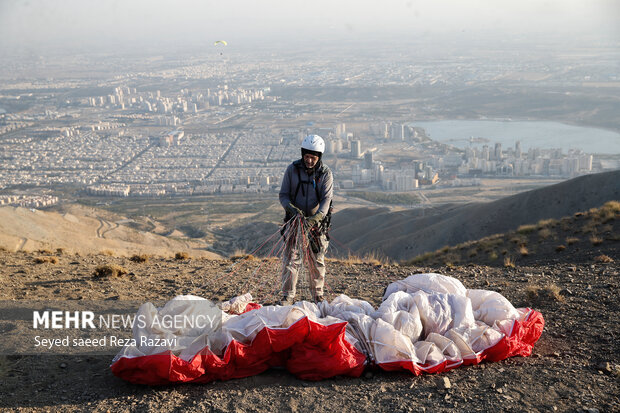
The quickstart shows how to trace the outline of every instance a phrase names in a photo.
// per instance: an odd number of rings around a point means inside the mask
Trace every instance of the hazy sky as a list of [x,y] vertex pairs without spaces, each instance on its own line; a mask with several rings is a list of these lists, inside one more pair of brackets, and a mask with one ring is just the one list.
[[120,44],[130,46],[182,43],[198,44],[218,39],[225,39],[240,43],[275,37],[283,39],[307,40],[317,36],[350,39],[390,35],[412,36],[418,33],[487,35],[492,32],[508,35],[538,35],[543,40],[548,33],[564,34],[569,41],[585,33],[593,33],[620,42],[620,0],[261,0],[17,0],[0,0],[0,42],[4,48],[28,48],[34,51],[51,46],[77,47]]

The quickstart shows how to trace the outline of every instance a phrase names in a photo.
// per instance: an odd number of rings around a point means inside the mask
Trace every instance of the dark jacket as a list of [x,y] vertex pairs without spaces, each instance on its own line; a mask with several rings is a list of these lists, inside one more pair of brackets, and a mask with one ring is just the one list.
[[[320,168],[315,168],[309,176],[302,160],[297,160],[289,165],[286,170],[283,178],[279,196],[280,202],[284,209],[291,202],[297,207],[303,211],[306,216],[312,216],[319,210],[322,214],[327,216],[333,195],[333,176],[331,170],[325,165],[321,163]],[[301,183],[298,191],[297,187],[301,177]],[[318,188],[318,199],[316,193]],[[296,189],[298,195],[295,197]]]

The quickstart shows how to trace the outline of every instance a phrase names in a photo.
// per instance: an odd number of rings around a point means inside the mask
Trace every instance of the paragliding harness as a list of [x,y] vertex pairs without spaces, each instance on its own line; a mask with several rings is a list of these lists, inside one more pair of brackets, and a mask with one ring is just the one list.
[[[305,190],[303,184],[307,185],[307,184],[312,183],[316,194],[317,199],[320,199],[318,184],[328,170],[326,166],[322,165],[317,174],[314,174],[314,179],[309,181],[302,181],[301,174],[302,162],[299,160],[293,163],[297,172],[298,180],[297,186],[291,200],[295,200],[301,188],[302,195],[306,196]],[[323,233],[329,241],[329,230],[331,223],[331,216],[333,208],[333,201],[331,201],[326,215],[316,228],[312,229],[309,239],[310,245],[314,253],[318,253],[320,249],[320,245],[317,238]],[[294,217],[291,213],[287,211],[284,220],[285,223],[290,221]],[[284,234],[285,226],[281,231],[282,236]]]

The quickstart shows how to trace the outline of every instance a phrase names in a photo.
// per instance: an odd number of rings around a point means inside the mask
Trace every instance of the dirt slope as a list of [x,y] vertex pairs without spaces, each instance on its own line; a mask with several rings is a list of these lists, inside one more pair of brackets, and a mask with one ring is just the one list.
[[[435,271],[456,277],[467,287],[499,291],[517,306],[530,306],[542,312],[546,321],[545,330],[531,357],[458,368],[443,375],[412,376],[404,373],[388,373],[370,369],[360,378],[335,378],[319,382],[305,382],[297,379],[284,370],[272,370],[254,377],[201,385],[190,384],[164,387],[148,387],[129,384],[113,376],[109,369],[111,356],[84,357],[52,356],[0,357],[0,407],[13,411],[213,411],[217,412],[256,411],[322,412],[333,411],[528,411],[620,411],[620,389],[618,377],[620,359],[620,325],[617,321],[620,307],[617,298],[620,266],[617,259],[610,263],[587,262],[585,254],[576,262],[538,262],[534,265],[512,268],[501,268],[467,264],[457,267],[410,267],[328,262],[328,299],[342,293],[368,300],[377,306],[386,285],[413,272]],[[180,293],[192,292],[213,299],[228,298],[249,289],[265,300],[273,289],[279,263],[267,260],[229,261],[150,259],[145,263],[134,263],[125,258],[91,255],[86,256],[58,255],[58,263],[36,263],[41,254],[0,251],[0,298],[4,300],[58,299],[63,300],[167,300]],[[130,274],[114,278],[93,278],[93,269],[102,264],[123,265]],[[444,386],[444,376],[450,380],[450,389]]]
[[129,255],[142,253],[167,256],[177,251],[185,251],[194,256],[201,256],[216,259],[219,255],[203,250],[204,246],[194,241],[173,239],[157,235],[151,232],[137,231],[123,224],[123,219],[116,219],[103,211],[93,210],[87,213],[82,209],[76,207],[70,212],[60,213],[17,207],[0,207],[0,246],[13,251],[19,250],[34,251],[41,249],[51,249],[62,248],[70,252],[77,252],[83,254],[94,253],[109,250],[118,255]]

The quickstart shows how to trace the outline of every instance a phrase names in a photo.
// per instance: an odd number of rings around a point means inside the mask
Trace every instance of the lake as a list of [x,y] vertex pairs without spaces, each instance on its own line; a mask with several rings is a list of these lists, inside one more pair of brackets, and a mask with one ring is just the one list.
[[508,121],[464,120],[446,120],[442,121],[428,121],[412,122],[407,125],[424,128],[431,139],[461,148],[470,146],[469,138],[487,138],[489,142],[474,142],[470,145],[478,148],[487,143],[491,148],[497,142],[502,144],[502,148],[514,147],[516,141],[520,141],[522,150],[527,151],[530,147],[543,149],[554,148],[562,148],[565,153],[569,149],[580,149],[587,153],[614,154],[620,154],[620,134],[612,131],[588,127],[573,126],[557,122],[543,121]]

